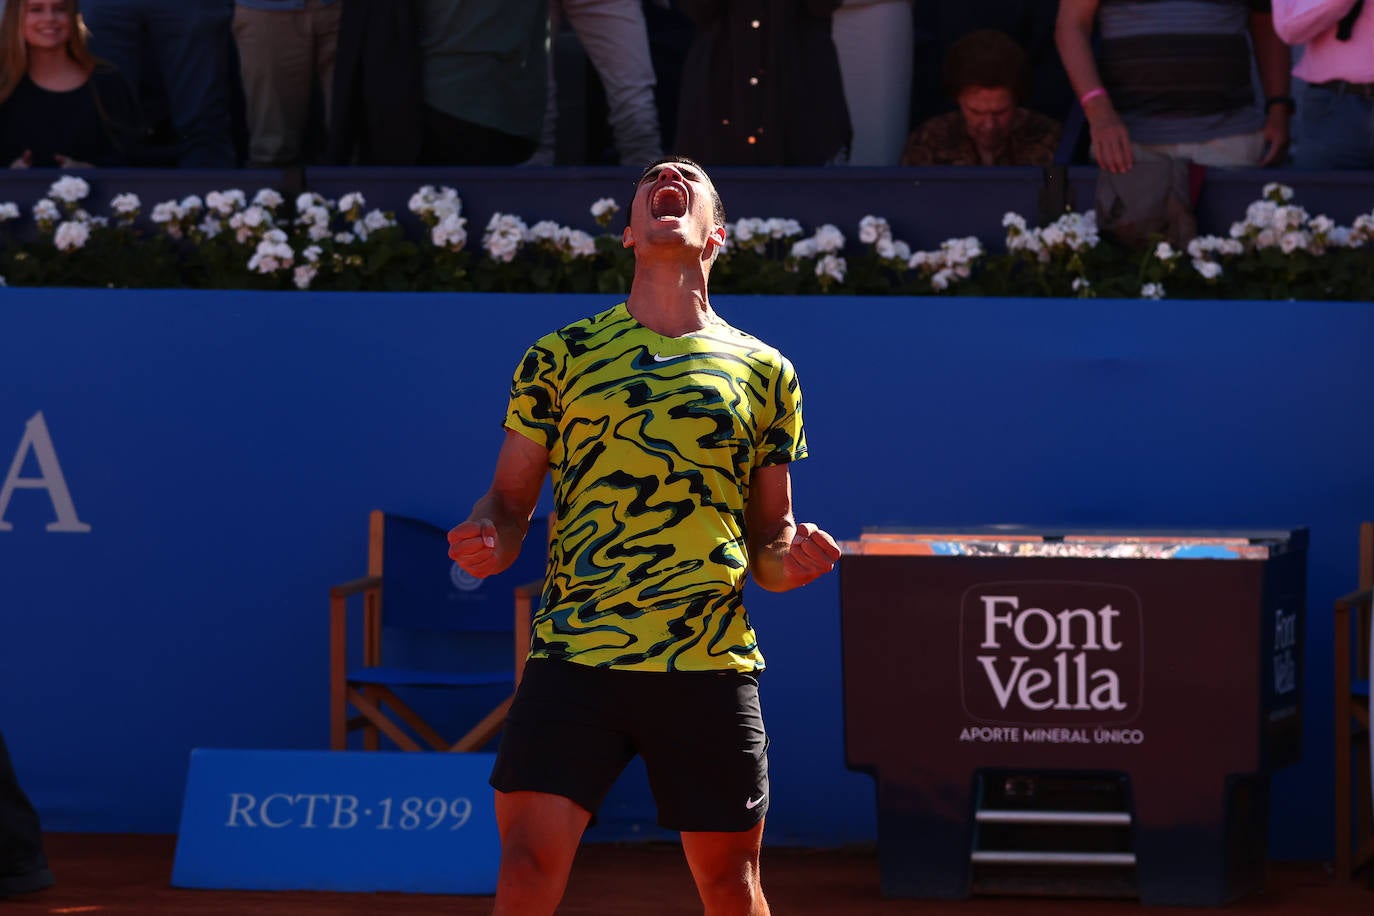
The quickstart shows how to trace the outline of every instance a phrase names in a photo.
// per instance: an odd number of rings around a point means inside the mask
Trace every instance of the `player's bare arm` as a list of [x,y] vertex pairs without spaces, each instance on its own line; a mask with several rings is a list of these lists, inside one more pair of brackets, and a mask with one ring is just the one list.
[[811,522],[796,523],[793,514],[789,466],[785,463],[756,469],[753,474],[746,511],[751,575],[761,587],[770,591],[784,591],[805,585],[832,570],[840,555],[839,546],[829,534]]
[[487,577],[501,572],[510,566],[518,555],[537,503],[547,468],[549,453],[545,448],[519,433],[507,429],[490,488],[474,505],[468,519],[448,532],[449,555],[463,570],[476,577]]

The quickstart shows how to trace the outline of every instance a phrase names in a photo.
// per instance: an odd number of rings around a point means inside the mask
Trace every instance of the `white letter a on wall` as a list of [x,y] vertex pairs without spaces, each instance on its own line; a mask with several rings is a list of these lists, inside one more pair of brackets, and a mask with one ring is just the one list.
[[[5,522],[4,518],[15,489],[46,489],[58,519],[46,526],[46,531],[84,533],[91,531],[90,525],[81,522],[78,518],[41,410],[26,422],[25,431],[0,491],[0,531],[13,531],[12,524]],[[33,452],[42,476],[25,478],[20,473],[30,448]]]

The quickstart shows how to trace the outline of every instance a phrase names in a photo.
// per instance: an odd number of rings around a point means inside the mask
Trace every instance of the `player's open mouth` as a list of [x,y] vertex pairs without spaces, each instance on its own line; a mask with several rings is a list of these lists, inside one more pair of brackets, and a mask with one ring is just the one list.
[[685,193],[681,188],[671,185],[663,185],[653,191],[650,200],[650,212],[653,219],[674,218],[679,218],[685,215],[687,211],[687,198]]

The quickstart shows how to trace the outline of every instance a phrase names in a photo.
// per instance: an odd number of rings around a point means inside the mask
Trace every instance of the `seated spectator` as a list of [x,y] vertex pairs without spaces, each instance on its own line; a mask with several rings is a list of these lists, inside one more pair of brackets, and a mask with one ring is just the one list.
[[145,75],[157,85],[157,94],[165,94],[175,147],[173,154],[178,166],[204,168],[234,168],[240,159],[233,140],[230,110],[231,72],[230,68],[232,4],[226,0],[83,0],[94,53],[116,65],[134,88],[144,124],[158,124],[151,90],[145,84]]
[[339,29],[340,0],[236,0],[233,21],[233,34],[238,50],[249,134],[248,165],[254,167],[276,167],[303,162],[307,144],[312,98],[318,89],[327,126]]
[[944,64],[944,92],[958,104],[958,111],[928,119],[910,134],[901,164],[909,166],[951,165],[960,166],[1051,166],[1060,141],[1061,124],[1022,105],[1029,91],[1030,71],[1025,53],[1012,37],[995,30],[978,30],[967,34],[952,46]]
[[1290,45],[1302,46],[1303,53],[1293,73],[1306,83],[1300,98],[1294,166],[1306,169],[1374,169],[1374,7],[1361,0],[1273,0],[1273,23],[1278,36]]
[[76,168],[93,166],[140,164],[138,118],[131,90],[117,69],[93,57],[87,46],[88,34],[75,0],[9,0],[0,19],[0,161],[14,167]]
[[[1056,30],[1057,47],[1090,127],[1093,157],[1106,172],[1127,173],[1138,159],[1182,158],[1203,166],[1266,166],[1282,163],[1287,153],[1293,101],[1290,95],[1290,52],[1274,31],[1268,0],[1173,0],[1167,4],[1150,0],[1061,0]],[[1254,92],[1251,73],[1256,69],[1267,100],[1261,106]],[[1091,42],[1095,24],[1101,34],[1096,56]]]
[[706,165],[816,166],[846,162],[851,139],[851,126],[835,47],[831,35],[831,17],[840,0],[681,0],[678,4],[698,28],[684,66],[674,146],[676,151]]
[[1058,3],[1053,0],[921,0],[913,6],[915,36],[910,124],[914,126],[949,110],[941,92],[943,63],[954,43],[968,33],[980,29],[992,29],[1005,33],[1016,41],[1026,54],[1031,75],[1029,93],[1021,105],[1065,124],[1074,102],[1074,95],[1053,40]]

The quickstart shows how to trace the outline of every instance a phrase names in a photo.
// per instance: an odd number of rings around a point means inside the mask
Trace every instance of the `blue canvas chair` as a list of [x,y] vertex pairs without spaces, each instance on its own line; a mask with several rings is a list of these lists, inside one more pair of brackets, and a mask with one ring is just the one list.
[[1371,656],[1374,652],[1374,635],[1371,631],[1371,605],[1374,594],[1374,521],[1361,524],[1358,590],[1336,600],[1334,626],[1335,734],[1336,874],[1347,880],[1363,867],[1374,867],[1374,737],[1371,731],[1371,701],[1370,696]]
[[[373,510],[370,515],[367,576],[330,588],[330,720],[331,748],[346,749],[350,732],[361,729],[364,749],[377,750],[383,734],[403,750],[473,751],[485,745],[503,725],[528,650],[532,611],[542,590],[548,540],[534,524],[517,561],[502,574],[484,579],[470,577],[448,558],[447,530],[413,518]],[[458,691],[504,697],[455,740],[446,739],[431,723],[436,713],[421,714],[416,707],[440,691]],[[361,597],[361,614],[350,614],[351,597]],[[449,712],[463,705],[456,700],[437,709]]]

